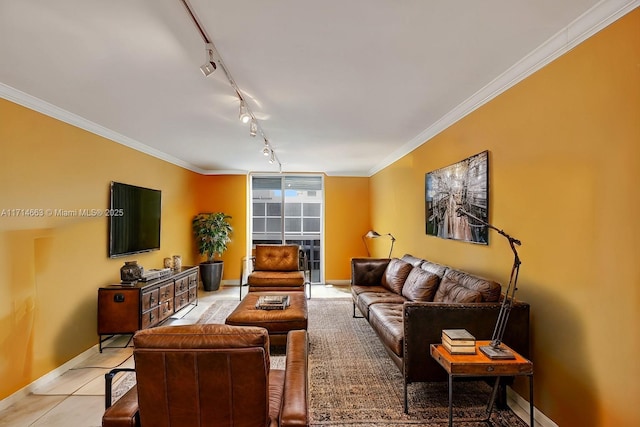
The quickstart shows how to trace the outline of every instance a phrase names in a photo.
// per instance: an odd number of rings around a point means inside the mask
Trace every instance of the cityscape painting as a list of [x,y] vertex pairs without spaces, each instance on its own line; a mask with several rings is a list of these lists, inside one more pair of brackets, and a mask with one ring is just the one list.
[[487,223],[488,219],[488,151],[484,151],[452,165],[425,174],[425,186],[426,234],[446,239],[450,239],[488,245],[488,228],[472,218],[477,218]]

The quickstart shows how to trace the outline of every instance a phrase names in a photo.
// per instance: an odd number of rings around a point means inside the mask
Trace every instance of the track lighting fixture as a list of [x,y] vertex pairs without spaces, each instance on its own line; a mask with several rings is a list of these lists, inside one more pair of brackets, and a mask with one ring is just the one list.
[[269,163],[277,165],[280,173],[282,173],[282,165],[277,155],[271,146],[262,128],[252,112],[248,107],[242,92],[231,75],[221,56],[215,47],[212,40],[207,33],[204,27],[197,17],[188,0],[181,0],[200,35],[205,43],[206,55],[207,62],[199,68],[205,76],[209,76],[219,67],[223,72],[240,101],[239,118],[243,124],[249,123],[249,133],[253,138],[259,133],[264,140],[264,146],[262,150],[264,156],[268,158]]
[[242,123],[249,123],[249,122],[252,118],[247,109],[246,105],[243,100],[242,102],[241,100],[239,114],[239,119],[240,119]]
[[200,69],[205,76],[209,76],[211,74],[216,70],[217,66],[214,59],[214,49],[212,43],[207,43],[206,46],[207,58],[207,62],[200,67]]

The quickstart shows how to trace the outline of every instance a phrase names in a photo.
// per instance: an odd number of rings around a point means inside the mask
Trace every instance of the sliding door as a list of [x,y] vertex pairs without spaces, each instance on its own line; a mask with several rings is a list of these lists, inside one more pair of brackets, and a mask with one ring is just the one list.
[[276,244],[298,244],[305,252],[310,263],[312,283],[322,283],[322,275],[323,209],[324,198],[323,187],[323,177],[314,175],[294,175],[281,174],[277,175],[252,175],[250,180],[251,186],[250,193],[252,199],[250,217],[252,246],[265,243]]

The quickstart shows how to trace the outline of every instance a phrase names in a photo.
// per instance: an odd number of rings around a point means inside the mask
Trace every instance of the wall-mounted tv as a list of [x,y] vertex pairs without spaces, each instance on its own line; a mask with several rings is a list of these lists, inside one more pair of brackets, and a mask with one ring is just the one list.
[[108,254],[110,258],[156,250],[160,249],[161,199],[161,191],[112,181],[110,190],[109,241]]

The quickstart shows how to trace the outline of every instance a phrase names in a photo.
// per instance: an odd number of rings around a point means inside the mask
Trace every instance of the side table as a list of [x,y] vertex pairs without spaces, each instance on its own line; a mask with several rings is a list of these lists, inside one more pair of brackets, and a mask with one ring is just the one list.
[[430,344],[430,350],[431,356],[448,372],[449,407],[449,426],[453,426],[453,413],[452,409],[453,393],[453,378],[458,377],[497,377],[486,411],[488,417],[483,421],[489,421],[498,389],[500,377],[507,376],[528,376],[529,382],[530,426],[534,426],[533,379],[533,363],[510,349],[515,355],[515,359],[490,359],[479,350],[480,346],[490,345],[490,341],[476,341],[476,354],[466,355],[452,355],[440,344]]

